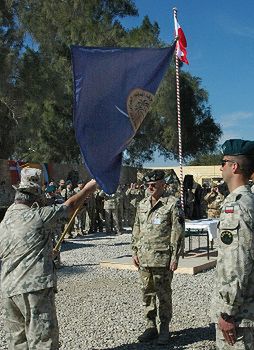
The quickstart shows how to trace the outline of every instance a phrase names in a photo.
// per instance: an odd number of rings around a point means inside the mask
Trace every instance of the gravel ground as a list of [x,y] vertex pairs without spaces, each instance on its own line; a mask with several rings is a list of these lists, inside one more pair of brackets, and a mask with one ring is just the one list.
[[[215,334],[214,327],[209,324],[210,295],[214,277],[214,269],[194,276],[175,274],[172,284],[173,292],[173,317],[170,327],[172,337],[168,346],[145,345],[137,342],[137,336],[141,334],[145,326],[142,303],[141,288],[138,272],[134,271],[108,269],[99,267],[100,261],[117,257],[130,255],[130,233],[126,233],[121,236],[107,236],[101,232],[78,239],[70,240],[63,245],[62,259],[63,267],[58,272],[58,292],[56,298],[60,330],[61,350],[84,350],[107,349],[118,350],[175,349],[215,349]],[[0,314],[0,350],[7,349],[2,322],[2,314]],[[0,299],[0,310],[2,309]]]

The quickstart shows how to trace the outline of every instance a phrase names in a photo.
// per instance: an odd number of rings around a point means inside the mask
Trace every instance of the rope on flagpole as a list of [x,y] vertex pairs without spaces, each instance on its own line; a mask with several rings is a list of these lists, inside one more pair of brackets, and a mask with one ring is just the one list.
[[[178,138],[179,158],[180,178],[180,196],[181,206],[184,211],[184,196],[183,177],[183,168],[182,161],[183,163],[182,152],[182,142],[181,121],[181,117],[180,98],[180,94],[179,73],[179,59],[177,55],[177,49],[175,55],[176,75],[176,91],[177,109],[177,113],[178,133]],[[177,9],[173,8],[174,17],[177,18]]]

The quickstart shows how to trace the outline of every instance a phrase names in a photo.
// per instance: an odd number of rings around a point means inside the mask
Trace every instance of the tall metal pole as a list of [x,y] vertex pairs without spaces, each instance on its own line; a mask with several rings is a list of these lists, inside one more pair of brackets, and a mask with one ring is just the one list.
[[[182,154],[182,143],[181,122],[181,117],[180,98],[180,94],[179,73],[179,59],[177,55],[177,49],[175,52],[176,78],[176,91],[177,109],[177,113],[178,133],[178,143],[179,151],[178,149],[179,154],[179,158],[180,178],[180,196],[181,206],[183,210],[184,208],[184,198],[183,177],[183,170],[182,159],[183,161]],[[177,20],[177,9],[173,8],[174,19],[175,17]],[[174,34],[177,35],[177,33]]]

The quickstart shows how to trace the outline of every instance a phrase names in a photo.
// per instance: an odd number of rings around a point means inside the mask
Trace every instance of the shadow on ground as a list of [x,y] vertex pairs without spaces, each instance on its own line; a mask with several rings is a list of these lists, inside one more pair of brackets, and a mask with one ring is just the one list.
[[215,343],[215,330],[213,325],[210,326],[184,329],[180,331],[172,332],[169,344],[165,345],[165,346],[153,344],[136,343],[123,345],[115,347],[106,348],[105,350],[146,350],[150,349],[153,350],[158,349],[177,350],[175,349],[181,350],[188,349],[186,348],[193,349],[208,349],[206,346],[194,344],[204,341],[214,341],[214,345],[209,346],[209,350],[216,350]]
[[75,242],[70,241],[66,241],[64,242],[66,243],[62,244],[61,249],[62,252],[66,251],[71,250],[79,249],[87,247],[93,247],[96,245],[92,244],[83,242],[85,241],[75,240]]

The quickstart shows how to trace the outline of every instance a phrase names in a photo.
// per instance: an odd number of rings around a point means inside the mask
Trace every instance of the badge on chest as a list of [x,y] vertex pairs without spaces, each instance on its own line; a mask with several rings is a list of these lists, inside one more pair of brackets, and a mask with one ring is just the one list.
[[152,221],[153,224],[156,225],[160,225],[161,223],[161,219],[157,217],[155,217]]
[[233,234],[229,231],[222,231],[221,234],[220,239],[221,237],[221,240],[224,244],[229,245],[233,242]]

